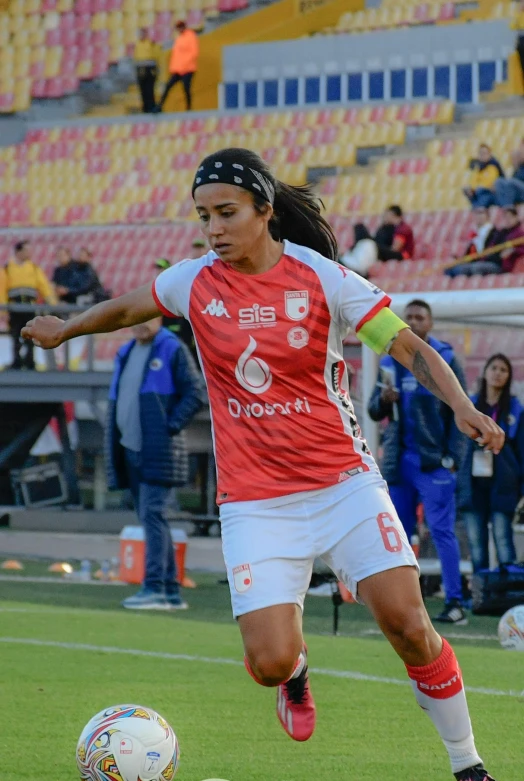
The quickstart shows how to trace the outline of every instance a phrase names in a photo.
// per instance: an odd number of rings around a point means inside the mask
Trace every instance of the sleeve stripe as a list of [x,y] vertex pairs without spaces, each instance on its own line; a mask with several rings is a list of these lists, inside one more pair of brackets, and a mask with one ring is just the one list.
[[160,300],[156,291],[156,285],[155,287],[156,280],[154,280],[152,286],[152,294],[155,302],[158,308],[165,316],[172,317],[178,317],[165,307]]
[[384,296],[360,321],[357,325],[355,329],[356,334],[364,325],[375,317],[384,307],[389,306],[391,302],[391,298],[385,294]]

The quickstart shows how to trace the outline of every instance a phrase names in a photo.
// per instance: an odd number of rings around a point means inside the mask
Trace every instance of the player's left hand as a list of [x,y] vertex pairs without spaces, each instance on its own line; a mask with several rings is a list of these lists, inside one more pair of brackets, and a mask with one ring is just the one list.
[[505,435],[503,430],[497,425],[493,419],[477,410],[471,403],[462,406],[455,410],[455,422],[459,430],[470,438],[476,441],[484,448],[491,451],[495,454],[499,454],[504,444]]

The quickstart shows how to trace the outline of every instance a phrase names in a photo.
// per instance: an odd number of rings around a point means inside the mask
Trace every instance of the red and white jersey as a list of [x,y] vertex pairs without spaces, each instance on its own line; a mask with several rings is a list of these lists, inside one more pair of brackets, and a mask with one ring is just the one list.
[[153,284],[153,295],[162,313],[185,316],[192,326],[209,394],[218,479],[217,503],[253,500],[269,500],[300,492],[324,488],[377,467],[362,436],[349,395],[347,370],[343,357],[342,341],[350,328],[356,331],[391,301],[388,296],[369,282],[311,249],[285,241],[282,258],[272,269],[260,275],[246,275],[230,267],[211,252],[197,260],[184,260],[162,273]]

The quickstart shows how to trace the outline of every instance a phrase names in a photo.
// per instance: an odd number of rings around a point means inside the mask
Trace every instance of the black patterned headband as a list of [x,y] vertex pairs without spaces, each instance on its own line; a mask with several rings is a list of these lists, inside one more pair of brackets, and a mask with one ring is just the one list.
[[238,163],[221,162],[217,160],[202,164],[196,172],[192,187],[192,196],[194,197],[195,190],[201,185],[215,183],[220,183],[236,185],[259,195],[273,206],[275,197],[275,188],[269,179],[259,171],[248,166]]

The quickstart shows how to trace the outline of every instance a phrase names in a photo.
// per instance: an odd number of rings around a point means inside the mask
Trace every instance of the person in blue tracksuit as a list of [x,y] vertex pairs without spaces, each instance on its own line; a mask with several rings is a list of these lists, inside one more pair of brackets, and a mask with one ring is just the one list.
[[518,399],[511,395],[512,365],[508,358],[501,354],[494,354],[487,360],[480,381],[478,394],[471,397],[476,408],[493,417],[506,434],[504,447],[496,459],[473,442],[467,444],[466,457],[458,476],[458,503],[467,531],[474,573],[489,566],[489,522],[491,526],[499,564],[515,564],[516,558],[512,521],[516,506],[524,495],[524,408]]
[[179,435],[204,403],[205,393],[201,377],[187,347],[173,334],[161,326],[161,317],[133,327],[134,338],[118,351],[110,393],[106,439],[106,462],[109,489],[130,489],[137,513],[145,531],[145,575],[142,590],[122,602],[125,608],[162,610],[188,607],[180,595],[169,525],[164,512],[175,486],[186,483],[187,453]]
[[[388,418],[389,422],[384,432],[382,472],[389,486],[390,495],[410,540],[416,528],[416,507],[419,502],[423,502],[426,520],[432,535],[441,564],[445,603],[444,610],[434,619],[441,622],[463,624],[467,621],[462,602],[459,544],[455,532],[456,511],[455,496],[457,473],[464,459],[467,439],[456,427],[451,409],[420,384],[410,372],[388,355],[381,360],[378,380],[368,405],[368,413],[373,420],[378,421]],[[461,385],[465,387],[464,375],[451,346],[432,337],[430,333],[433,324],[430,306],[424,300],[413,300],[406,308],[404,318],[415,334],[426,341],[437,351],[457,377]]]

